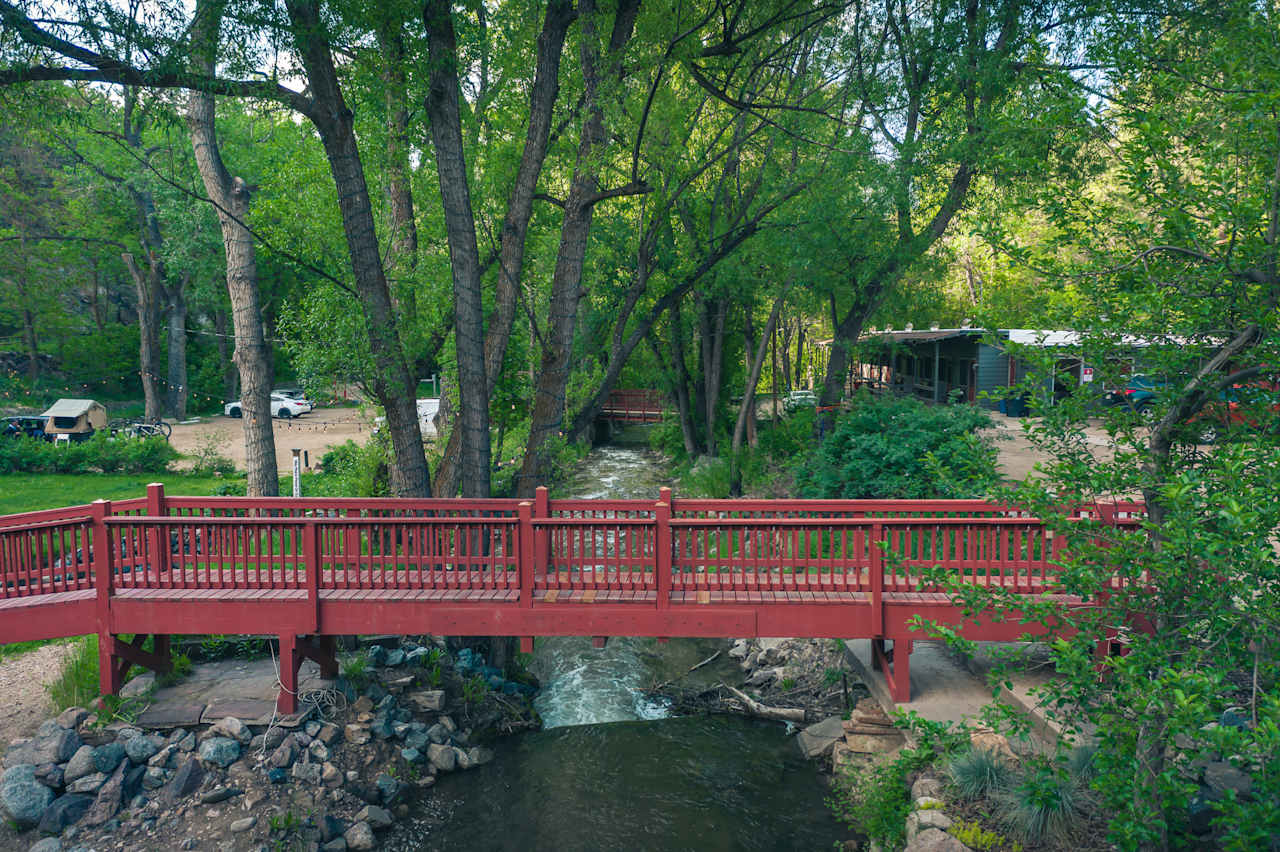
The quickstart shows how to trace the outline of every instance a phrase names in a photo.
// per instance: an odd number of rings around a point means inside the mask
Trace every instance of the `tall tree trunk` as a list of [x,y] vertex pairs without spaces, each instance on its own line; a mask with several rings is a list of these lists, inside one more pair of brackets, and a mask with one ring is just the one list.
[[[554,269],[545,344],[536,383],[529,435],[516,485],[517,496],[532,497],[538,484],[545,478],[548,459],[544,451],[549,438],[563,430],[567,389],[579,304],[585,292],[582,277],[589,233],[600,187],[598,151],[607,142],[603,111],[597,99],[599,79],[594,0],[579,0],[582,37],[580,50],[587,118],[582,128],[576,164],[565,205],[556,264]],[[630,36],[640,0],[624,0],[617,10],[608,53],[613,64]]]
[[[744,371],[749,376],[752,366],[752,354],[755,350],[757,345],[754,322],[751,311],[747,310],[745,318],[744,327]],[[756,418],[754,408],[754,392],[747,418],[745,422],[745,438],[747,445],[753,447],[757,446]],[[743,405],[745,409],[747,401],[744,394]],[[767,333],[762,339],[767,341]]]
[[353,115],[345,102],[333,62],[328,36],[316,0],[286,2],[295,41],[313,97],[309,116],[318,130],[335,185],[353,274],[356,296],[362,308],[374,369],[368,386],[385,411],[395,459],[391,472],[391,488],[398,497],[428,497],[432,493],[416,406],[416,385],[409,372],[395,322],[390,293],[382,263],[368,189],[354,131]]
[[702,359],[702,395],[706,452],[714,457],[717,453],[716,428],[716,414],[722,382],[725,327],[728,310],[728,301],[722,298],[708,301],[702,304],[699,316],[701,342],[700,347]]
[[804,347],[806,340],[805,327],[801,318],[797,318],[796,329],[796,339],[795,356],[793,364],[795,386],[800,386],[806,384],[802,378],[803,372],[803,359]]
[[[780,295],[775,301],[762,336],[754,354],[747,348],[748,366],[743,398],[732,437],[732,472],[731,491],[734,496],[741,496],[741,469],[738,458],[741,451],[748,422],[754,421],[754,415],[756,388],[762,371],[766,348],[776,326],[784,297]],[[749,328],[751,321],[748,309],[747,323]]]
[[157,302],[158,289],[156,279],[160,273],[157,269],[158,262],[152,257],[146,272],[139,267],[131,253],[123,253],[122,258],[135,286],[140,340],[140,375],[144,396],[144,417],[148,420],[159,419],[162,409],[162,400],[159,388],[160,377],[158,328],[160,311]]
[[[499,377],[514,320],[527,233],[537,181],[546,157],[554,105],[558,94],[558,75],[567,29],[575,15],[570,0],[550,0],[538,39],[535,75],[530,94],[530,117],[521,159],[507,206],[500,242],[494,308],[484,342],[483,358],[486,387],[491,387]],[[457,108],[456,44],[447,0],[429,0],[423,14],[430,32],[433,26],[443,31],[437,39],[430,39],[433,87],[438,83],[444,99],[446,90],[453,93],[454,110],[434,102],[434,94],[426,100],[434,140],[438,124],[453,123],[451,127],[439,131],[449,138],[462,139]],[[457,494],[463,466],[464,431],[456,427],[450,434],[437,475],[437,492],[443,495]],[[465,180],[466,170],[460,146],[451,142],[443,149],[435,145],[437,162],[447,155],[455,161],[448,172]],[[465,216],[455,209],[452,217],[446,212],[446,227],[467,228],[468,221],[472,223],[467,234],[457,234],[458,243],[475,242],[473,219],[468,205]],[[450,231],[451,252],[454,238]],[[488,440],[487,428],[482,437]],[[465,181],[461,191],[467,193]]]
[[168,348],[168,409],[171,415],[179,420],[186,419],[189,394],[187,356],[186,352],[187,340],[187,308],[184,291],[190,275],[185,273],[181,285],[170,287],[169,294],[167,322],[168,330],[167,340]]
[[[394,6],[388,6],[378,24],[377,36],[383,61],[382,81],[384,85],[387,128],[386,165],[387,191],[392,223],[388,263],[393,270],[411,273],[417,266],[418,240],[411,183],[408,130],[409,116],[406,73],[406,53],[402,18],[393,12]],[[407,319],[412,320],[416,314],[415,282],[408,281],[392,288],[392,296]]]
[[23,332],[24,343],[27,351],[27,382],[33,386],[39,380],[39,356],[38,339],[35,328],[35,318],[32,310],[24,308],[22,312]]
[[[213,201],[222,236],[235,346],[232,358],[240,377],[240,403],[246,452],[247,494],[251,496],[277,496],[280,492],[270,399],[272,377],[271,352],[265,337],[258,284],[254,238],[246,226],[251,201],[249,187],[243,179],[230,175],[221,157],[215,128],[215,100],[212,94],[193,91],[187,116],[196,164],[209,197]],[[223,3],[199,0],[193,24],[193,65],[210,74],[216,63],[216,53]],[[219,310],[221,333],[225,333],[226,315]],[[220,349],[225,355],[225,337],[219,337]]]
[[458,49],[449,0],[427,0],[422,13],[427,30],[431,72],[426,106],[435,153],[452,273],[455,314],[455,347],[458,370],[460,411],[454,431],[461,436],[461,493],[467,497],[487,497],[490,493],[490,446],[487,378],[484,359],[484,331],[481,272],[460,121],[459,88],[457,76]]
[[237,383],[238,371],[233,361],[232,350],[228,335],[228,313],[220,307],[215,310],[213,317],[215,337],[222,371],[223,399],[230,400],[237,398]]
[[793,335],[793,328],[789,321],[782,324],[782,330],[780,347],[782,362],[782,381],[783,389],[787,391],[793,390],[795,386],[793,378],[792,365],[790,353],[790,345]]
[[672,308],[671,321],[674,364],[676,368],[675,387],[683,441],[687,455],[692,459],[697,458],[700,453],[699,443],[694,421],[689,391],[691,380],[687,366],[684,341],[683,318],[680,302]]

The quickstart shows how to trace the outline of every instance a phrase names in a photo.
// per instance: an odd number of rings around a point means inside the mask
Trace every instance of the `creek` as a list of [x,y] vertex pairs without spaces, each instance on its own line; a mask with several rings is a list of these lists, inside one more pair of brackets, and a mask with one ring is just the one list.
[[[428,850],[556,850],[634,850],[719,852],[828,849],[846,834],[823,804],[828,789],[816,766],[802,759],[793,739],[781,724],[731,716],[672,717],[663,703],[645,698],[641,688],[677,677],[727,645],[721,640],[610,639],[604,649],[594,649],[587,638],[538,639],[530,668],[543,684],[535,703],[545,728],[497,743],[495,760],[477,769],[440,776],[431,795],[436,819],[413,821],[412,841],[397,848]],[[609,446],[594,449],[564,489],[573,498],[656,498],[665,468],[646,450]],[[742,675],[736,664],[724,655],[685,678],[686,685],[734,682]]]

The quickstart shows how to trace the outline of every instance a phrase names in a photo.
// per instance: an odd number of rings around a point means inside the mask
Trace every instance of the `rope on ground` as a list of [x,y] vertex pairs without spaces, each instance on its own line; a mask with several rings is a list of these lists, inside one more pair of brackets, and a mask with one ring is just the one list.
[[333,687],[324,687],[297,691],[289,690],[282,681],[280,664],[275,654],[273,644],[267,642],[275,675],[275,685],[277,689],[277,700],[273,707],[272,717],[264,733],[264,739],[258,753],[259,758],[266,758],[267,736],[277,725],[279,720],[278,697],[281,692],[287,693],[296,697],[299,705],[311,705],[319,720],[327,723],[333,718],[335,713],[345,710],[347,706],[346,694]]

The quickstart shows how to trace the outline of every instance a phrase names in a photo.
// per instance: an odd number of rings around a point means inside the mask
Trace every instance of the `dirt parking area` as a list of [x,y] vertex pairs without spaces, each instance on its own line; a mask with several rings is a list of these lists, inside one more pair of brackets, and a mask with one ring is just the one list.
[[[363,443],[369,439],[371,432],[370,420],[356,408],[321,408],[289,420],[273,419],[278,472],[292,472],[292,449],[297,448],[304,451],[312,468],[318,466],[325,451],[348,440]],[[231,459],[239,470],[245,470],[246,458],[242,420],[224,416],[204,417],[197,423],[174,425],[170,441],[174,448],[185,454],[192,454],[216,445],[217,452]]]
[[[996,445],[998,452],[998,465],[1001,473],[1010,481],[1021,481],[1032,475],[1035,464],[1046,460],[1044,453],[1034,447],[1023,432],[1024,418],[1013,418],[997,412],[990,412],[995,428]],[[1108,457],[1110,451],[1107,434],[1101,427],[1090,425],[1085,428],[1085,437],[1095,458],[1102,460]]]

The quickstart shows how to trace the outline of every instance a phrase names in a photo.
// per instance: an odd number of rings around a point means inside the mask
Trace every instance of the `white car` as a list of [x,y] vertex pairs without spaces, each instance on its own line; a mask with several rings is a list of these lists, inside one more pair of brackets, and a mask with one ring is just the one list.
[[[437,398],[416,399],[416,406],[422,437],[431,438],[439,436],[435,421],[441,401]],[[385,424],[385,416],[375,417],[375,432],[380,431]]]
[[[282,419],[289,419],[314,410],[314,404],[305,398],[294,398],[283,393],[273,392],[270,395],[270,409],[273,416]],[[242,406],[240,401],[234,401],[224,404],[224,414],[233,418],[241,418],[243,414]]]

